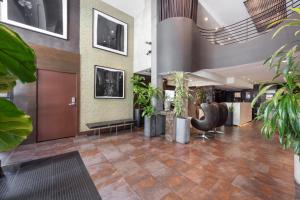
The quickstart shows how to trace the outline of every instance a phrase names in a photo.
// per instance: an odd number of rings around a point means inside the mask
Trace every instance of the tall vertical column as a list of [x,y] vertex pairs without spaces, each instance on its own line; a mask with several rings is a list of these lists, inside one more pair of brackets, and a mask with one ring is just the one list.
[[[151,37],[152,47],[151,68],[151,83],[153,87],[157,87],[158,88],[163,89],[162,79],[158,72],[157,53],[157,31],[158,17],[157,0],[152,0],[151,3],[151,32],[152,30]],[[164,126],[165,121],[163,116],[159,115],[157,115],[156,122],[156,135],[161,135],[165,130],[164,131],[165,124]],[[157,112],[158,111],[162,111],[163,109],[163,103],[161,99],[159,100],[153,99],[153,104]]]

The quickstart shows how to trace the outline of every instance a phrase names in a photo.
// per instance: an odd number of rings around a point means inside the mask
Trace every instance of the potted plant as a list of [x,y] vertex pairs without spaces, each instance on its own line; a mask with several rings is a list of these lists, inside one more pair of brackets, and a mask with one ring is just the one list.
[[201,109],[201,105],[205,100],[205,92],[203,87],[200,87],[196,88],[193,92],[192,90],[193,101],[194,99],[194,104],[196,108],[196,113],[195,113],[197,118],[201,117],[200,116]]
[[[18,80],[22,83],[34,82],[36,79],[36,59],[34,51],[21,39],[19,35],[0,23],[0,93],[6,93],[12,90]],[[0,152],[9,151],[13,149],[22,143],[32,131],[32,119],[22,111],[17,108],[12,102],[4,98],[0,98]],[[1,159],[0,162],[0,175],[4,176],[1,167]]]
[[230,126],[234,125],[233,124],[233,112],[234,110],[233,105],[230,105],[228,108],[228,115],[225,125]]
[[188,143],[190,139],[190,120],[186,118],[184,108],[189,96],[188,89],[185,83],[184,72],[176,72],[174,76],[175,86],[176,86],[175,90],[174,107],[174,111],[176,119],[176,142],[184,144]]
[[134,118],[136,121],[136,126],[138,127],[142,127],[143,122],[143,118],[142,116],[144,99],[142,95],[143,94],[142,91],[143,90],[147,87],[145,83],[145,78],[142,76],[138,75],[134,75],[131,79],[131,82],[133,86],[134,102],[135,106],[134,113]]
[[149,83],[146,87],[141,90],[140,89],[140,94],[139,94],[142,101],[141,101],[144,108],[142,115],[144,118],[144,135],[147,137],[154,137],[156,134],[156,126],[155,109],[152,103],[153,98],[157,98],[160,97],[161,93],[161,91],[157,88],[152,87]]
[[[263,136],[264,136],[268,139],[272,139],[274,135],[278,133],[279,137],[279,141],[285,150],[289,148],[293,149],[295,155],[294,158],[295,169],[294,173],[296,182],[300,185],[300,162],[299,158],[300,152],[300,59],[295,54],[299,49],[298,44],[287,50],[287,45],[285,45],[280,48],[264,62],[269,65],[271,69],[275,70],[276,74],[271,83],[266,86],[262,86],[258,94],[253,100],[252,105],[254,105],[259,98],[261,96],[266,93],[267,90],[275,85],[280,85],[274,96],[260,105],[258,112],[257,119],[262,121],[263,125],[261,131]],[[300,20],[296,19],[287,19],[288,22],[277,30],[273,36],[274,37],[282,30],[286,27],[291,26],[300,26]],[[277,78],[279,77],[283,77],[283,82],[278,83]],[[294,8],[293,10],[300,14],[300,8]],[[298,31],[294,34],[297,35],[300,31]],[[270,26],[274,26],[273,22]],[[277,23],[282,22],[281,21],[275,22]]]

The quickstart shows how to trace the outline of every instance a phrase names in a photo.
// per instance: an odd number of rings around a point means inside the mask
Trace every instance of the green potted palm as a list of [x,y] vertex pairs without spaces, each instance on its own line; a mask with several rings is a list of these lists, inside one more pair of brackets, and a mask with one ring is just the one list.
[[156,123],[155,112],[155,108],[153,105],[152,100],[155,98],[159,98],[161,95],[161,91],[157,88],[154,87],[149,84],[144,88],[145,89],[140,90],[141,105],[142,105],[144,109],[142,115],[144,118],[144,135],[147,137],[154,137],[156,134]]
[[[22,83],[28,83],[36,81],[36,60],[34,51],[21,39],[19,35],[0,23],[0,93],[6,93],[12,90],[16,84],[17,79]],[[22,143],[31,133],[33,128],[32,125],[32,119],[22,111],[17,108],[12,102],[4,98],[0,98],[0,152],[10,151]],[[1,159],[0,161],[0,176],[4,176],[1,168]]]
[[190,120],[186,118],[185,113],[185,106],[187,102],[189,96],[189,92],[187,86],[185,82],[184,72],[176,72],[174,76],[175,86],[176,86],[175,90],[174,107],[174,111],[176,119],[176,142],[184,144],[188,143],[190,139]]
[[[272,81],[265,86],[262,86],[257,96],[253,99],[252,105],[254,105],[259,98],[261,96],[267,92],[267,90],[275,85],[279,85],[279,87],[272,99],[267,100],[259,106],[257,119],[262,121],[263,125],[261,131],[263,136],[271,140],[278,132],[280,145],[281,144],[284,149],[292,149],[295,155],[294,158],[295,169],[294,173],[296,182],[300,185],[300,162],[299,158],[300,152],[300,58],[296,56],[296,53],[299,49],[298,45],[293,46],[292,48],[288,48],[288,45],[284,45],[264,62],[269,65],[270,69],[275,70],[276,74]],[[275,37],[280,31],[289,26],[300,26],[300,20],[296,19],[287,19],[288,23],[285,24],[276,31],[273,37]],[[300,15],[300,9],[298,8],[292,9]],[[279,77],[285,80],[278,83],[278,79]],[[297,35],[300,31],[298,31],[294,34]],[[274,27],[274,24],[269,25]],[[275,23],[282,22],[280,21]]]
[[136,121],[136,127],[142,127],[143,122],[142,124],[143,119],[142,114],[143,110],[144,96],[142,96],[142,91],[147,88],[147,85],[145,83],[145,78],[142,76],[138,75],[134,75],[131,79],[131,82],[133,86],[134,102],[135,107],[134,112],[134,117]]

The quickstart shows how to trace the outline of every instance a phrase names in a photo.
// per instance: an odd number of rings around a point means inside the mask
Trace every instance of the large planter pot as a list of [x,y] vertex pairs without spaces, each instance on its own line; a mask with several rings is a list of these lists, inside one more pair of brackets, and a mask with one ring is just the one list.
[[300,159],[298,155],[295,155],[294,158],[294,174],[296,183],[300,185]]
[[183,144],[185,144],[189,143],[190,139],[190,120],[185,118],[176,118],[176,142]]
[[228,115],[225,125],[230,126],[234,125],[233,124],[233,112],[228,112]]
[[153,117],[148,118],[150,117],[144,117],[144,136],[147,137],[152,137],[156,136],[156,120],[155,116],[151,116]]
[[143,110],[141,109],[135,109],[134,112],[134,118],[136,122],[136,126],[138,127],[142,127],[143,125],[143,119],[142,114]]

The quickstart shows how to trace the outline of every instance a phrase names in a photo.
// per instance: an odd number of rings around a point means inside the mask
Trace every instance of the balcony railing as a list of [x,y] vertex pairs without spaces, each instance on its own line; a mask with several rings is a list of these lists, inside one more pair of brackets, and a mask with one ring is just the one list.
[[256,38],[266,33],[274,27],[269,28],[268,26],[279,19],[283,19],[287,18],[294,13],[290,8],[300,7],[300,0],[292,0],[288,1],[284,1],[277,4],[271,7],[256,15],[251,16],[251,17],[231,25],[215,29],[206,29],[199,27],[199,30],[202,36],[206,38],[210,43],[220,45],[226,45],[245,42]]

